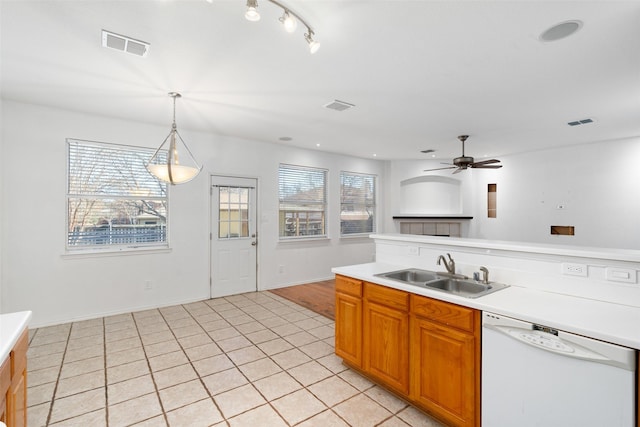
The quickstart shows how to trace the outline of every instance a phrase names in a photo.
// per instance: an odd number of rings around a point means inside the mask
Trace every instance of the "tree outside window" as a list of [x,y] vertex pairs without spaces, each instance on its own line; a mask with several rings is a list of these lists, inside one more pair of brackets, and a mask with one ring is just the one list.
[[71,139],[67,139],[68,169],[67,208],[67,250],[95,248],[114,248],[152,246],[167,246],[167,214],[168,206],[167,185],[151,176],[144,166],[153,153],[153,149]]

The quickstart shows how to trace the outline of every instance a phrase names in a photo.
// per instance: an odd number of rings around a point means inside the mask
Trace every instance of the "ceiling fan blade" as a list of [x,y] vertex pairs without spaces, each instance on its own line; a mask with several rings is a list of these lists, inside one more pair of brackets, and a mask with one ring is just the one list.
[[467,169],[462,167],[461,167],[457,167],[459,168],[451,174],[456,174],[462,171],[463,170]]
[[477,165],[483,165],[495,163],[499,163],[501,161],[497,159],[487,159],[489,160],[478,161],[480,162],[475,162],[471,165],[473,165],[473,167],[477,167]]
[[438,168],[432,169],[424,170],[425,172],[441,170],[450,169],[456,168],[456,166],[451,166],[449,167]]
[[469,167],[476,168],[486,168],[497,169],[502,167],[504,165],[483,165],[474,164],[469,166]]

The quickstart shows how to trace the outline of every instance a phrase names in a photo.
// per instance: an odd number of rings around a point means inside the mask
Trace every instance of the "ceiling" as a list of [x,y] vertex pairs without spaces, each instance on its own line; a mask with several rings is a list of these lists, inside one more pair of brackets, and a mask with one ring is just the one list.
[[[244,0],[179,0],[115,1],[78,0],[0,1],[1,34],[1,95],[6,99],[167,126],[171,119],[170,90],[183,93],[177,107],[178,128],[193,130],[370,158],[385,159],[427,159],[420,151],[432,148],[441,160],[459,155],[458,134],[470,134],[466,154],[491,157],[561,146],[640,136],[640,1],[528,1],[280,0],[311,24],[322,47],[314,56],[309,53],[301,24],[293,35],[284,32],[278,20],[283,10],[266,0],[258,0],[262,20],[253,23],[244,19]],[[146,58],[101,47],[102,28],[151,44]],[[584,26],[573,36],[553,42],[539,42],[541,32],[566,20],[581,20]],[[322,107],[336,99],[356,105],[342,113]],[[594,123],[570,128],[566,122],[592,117]]]

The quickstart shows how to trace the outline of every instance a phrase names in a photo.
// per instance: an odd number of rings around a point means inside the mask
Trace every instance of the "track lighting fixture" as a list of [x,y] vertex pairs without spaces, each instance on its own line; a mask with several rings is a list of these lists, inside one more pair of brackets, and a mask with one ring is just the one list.
[[290,33],[294,32],[297,27],[297,21],[294,16],[291,15],[288,10],[285,10],[283,15],[279,20],[283,25],[286,32]]
[[[169,134],[147,163],[145,166],[150,173],[160,180],[174,185],[188,182],[195,178],[203,168],[197,164],[193,155],[184,141],[178,133],[175,118],[175,112],[176,98],[182,97],[179,93],[171,92],[168,95],[173,98],[173,120],[172,127]],[[169,148],[165,158],[161,150],[167,142],[169,140]],[[179,150],[183,152],[182,160],[180,159]]]
[[[306,27],[307,31],[304,35],[304,37],[309,46],[310,53],[315,53],[320,47],[320,43],[315,40],[314,39],[315,34],[308,23],[300,16],[276,0],[266,0],[283,9],[283,14],[279,19],[286,32],[293,33],[297,27],[297,21],[299,21]],[[255,22],[260,20],[260,15],[257,9],[258,7],[257,0],[247,0],[245,16],[247,20]]]
[[305,39],[307,42],[309,46],[310,53],[312,54],[316,53],[319,49],[320,47],[320,43],[314,40],[313,39],[314,32],[309,28],[306,28],[308,32],[304,34]]
[[245,13],[245,18],[250,21],[254,22],[260,20],[260,15],[257,9],[258,5],[257,4],[257,0],[247,0],[247,9]]

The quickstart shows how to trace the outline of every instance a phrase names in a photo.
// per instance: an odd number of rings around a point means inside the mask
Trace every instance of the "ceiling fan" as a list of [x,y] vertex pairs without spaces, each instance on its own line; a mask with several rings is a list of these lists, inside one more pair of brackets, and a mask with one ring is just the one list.
[[[481,168],[494,169],[501,168],[503,165],[495,165],[500,162],[500,160],[494,159],[485,160],[477,162],[474,162],[474,158],[469,156],[465,156],[465,142],[469,135],[461,135],[457,137],[462,143],[462,156],[453,159],[451,166],[425,170],[426,171],[433,171],[449,169],[456,169],[453,174],[459,173],[459,172],[468,168]],[[442,163],[446,165],[450,163]]]

